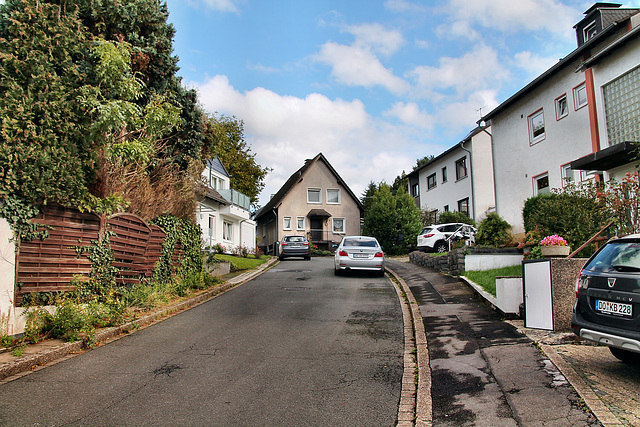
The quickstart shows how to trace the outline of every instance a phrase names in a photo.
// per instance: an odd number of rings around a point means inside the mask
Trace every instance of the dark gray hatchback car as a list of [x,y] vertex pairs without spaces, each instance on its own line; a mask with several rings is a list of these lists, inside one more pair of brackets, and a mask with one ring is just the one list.
[[585,339],[608,346],[614,356],[623,361],[633,363],[640,363],[640,233],[610,241],[588,260],[581,272],[576,287],[576,300],[572,317],[572,328],[575,334]]
[[280,243],[279,254],[279,259],[282,260],[287,257],[303,257],[307,260],[310,260],[311,256],[310,248],[310,244],[306,237],[297,235],[292,235],[290,236],[284,236]]

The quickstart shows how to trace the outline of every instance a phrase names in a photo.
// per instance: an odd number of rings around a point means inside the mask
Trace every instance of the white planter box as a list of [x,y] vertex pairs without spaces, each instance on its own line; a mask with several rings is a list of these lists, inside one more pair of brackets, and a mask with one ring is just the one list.
[[520,306],[523,302],[523,292],[522,277],[496,277],[496,296],[498,308],[505,313],[514,313],[518,314]]

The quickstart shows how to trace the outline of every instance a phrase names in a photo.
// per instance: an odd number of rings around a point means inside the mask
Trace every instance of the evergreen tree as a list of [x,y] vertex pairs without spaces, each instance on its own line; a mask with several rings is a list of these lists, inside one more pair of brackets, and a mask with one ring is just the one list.
[[90,41],[78,19],[77,9],[71,5],[65,7],[36,0],[11,0],[0,6],[0,160],[0,196],[18,198],[27,203],[36,204],[52,201],[69,202],[84,197],[95,166],[95,145],[86,131],[90,122],[86,107],[79,100],[86,88],[86,76],[88,65],[86,59]]
[[364,234],[371,236],[376,237],[387,253],[394,253],[394,244],[398,234],[396,218],[396,201],[389,186],[385,183],[381,183],[373,196],[369,207],[365,210],[364,217]]
[[400,235],[397,245],[400,252],[404,253],[408,247],[414,247],[417,243],[417,236],[421,230],[422,226],[421,210],[416,204],[413,198],[408,192],[406,188],[401,188],[396,195],[396,219]]

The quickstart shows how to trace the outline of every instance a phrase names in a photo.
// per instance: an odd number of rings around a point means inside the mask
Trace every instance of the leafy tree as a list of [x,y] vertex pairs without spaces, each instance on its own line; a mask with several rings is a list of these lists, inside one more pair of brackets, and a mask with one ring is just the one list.
[[428,163],[436,157],[433,155],[428,155],[426,156],[425,156],[416,160],[416,164],[413,168],[413,170],[415,170]]
[[363,205],[365,213],[370,206],[372,202],[374,196],[378,189],[378,187],[376,183],[372,181],[370,181],[367,187],[363,193],[360,199],[360,200]]
[[257,163],[254,154],[244,138],[243,121],[239,120],[234,117],[222,116],[207,117],[204,128],[204,157],[211,157],[218,155],[229,172],[232,187],[250,197],[252,203],[256,204],[259,194],[265,186],[264,180],[270,169],[264,168]]
[[396,196],[392,194],[390,186],[382,182],[375,191],[364,215],[364,233],[376,237],[387,253],[393,254],[406,252],[408,246],[415,244],[416,237],[421,228],[421,220],[420,211],[413,199],[406,190],[399,190]]
[[415,246],[417,243],[416,239],[422,227],[421,211],[417,206],[413,198],[408,192],[407,188],[401,188],[396,195],[396,219],[401,238],[397,244],[399,251],[404,252],[408,246]]
[[398,194],[399,190],[403,189],[406,190],[408,189],[408,179],[405,172],[403,171],[402,170],[402,174],[396,177],[391,187],[391,190],[394,195]]
[[381,183],[374,194],[369,207],[365,210],[364,217],[364,234],[376,237],[387,253],[391,252],[394,245],[394,240],[397,236],[398,232],[396,225],[395,211],[396,207],[396,201],[389,187],[386,183]]
[[108,41],[125,42],[131,47],[131,70],[144,84],[144,89],[136,102],[140,107],[144,107],[156,97],[161,96],[168,102],[178,107],[180,114],[180,122],[166,138],[161,154],[185,170],[189,168],[190,162],[199,158],[203,140],[203,114],[197,103],[197,94],[195,90],[187,90],[181,84],[181,79],[178,75],[178,57],[173,54],[173,39],[176,29],[167,21],[169,13],[166,4],[156,0],[75,0],[80,6],[80,17],[88,30],[96,37],[102,38]]

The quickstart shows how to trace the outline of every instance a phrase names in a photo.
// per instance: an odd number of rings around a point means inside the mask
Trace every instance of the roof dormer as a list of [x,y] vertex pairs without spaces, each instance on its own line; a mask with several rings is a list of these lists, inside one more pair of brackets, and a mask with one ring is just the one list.
[[577,41],[579,47],[590,40],[613,24],[620,23],[628,19],[632,16],[640,12],[640,9],[634,8],[620,8],[622,4],[614,3],[597,2],[584,13],[585,17],[578,23],[574,27],[576,31]]

